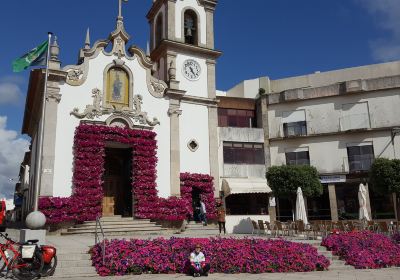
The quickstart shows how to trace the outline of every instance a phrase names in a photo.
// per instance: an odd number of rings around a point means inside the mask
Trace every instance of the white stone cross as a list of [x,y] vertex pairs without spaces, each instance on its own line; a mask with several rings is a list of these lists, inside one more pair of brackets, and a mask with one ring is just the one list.
[[119,2],[119,13],[118,17],[121,18],[122,18],[122,1],[127,2],[129,1],[127,0],[118,0]]

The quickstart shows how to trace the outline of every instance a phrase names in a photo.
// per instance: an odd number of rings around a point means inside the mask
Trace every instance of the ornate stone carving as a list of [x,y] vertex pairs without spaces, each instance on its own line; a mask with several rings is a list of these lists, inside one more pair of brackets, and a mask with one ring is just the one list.
[[175,114],[179,116],[182,114],[182,110],[179,108],[169,108],[167,113],[169,117],[170,116],[171,116]]
[[157,118],[149,119],[147,112],[142,112],[142,107],[143,99],[141,95],[134,95],[133,100],[133,109],[126,107],[118,108],[114,106],[102,106],[102,95],[99,89],[96,88],[92,90],[93,104],[91,105],[87,105],[84,111],[80,113],[78,108],[74,108],[70,114],[80,119],[86,118],[91,119],[104,115],[113,114],[117,114],[134,120],[144,125],[154,126],[161,123]]
[[150,76],[150,80],[148,83],[148,87],[150,92],[154,97],[158,98],[162,98],[164,95],[165,90],[167,89],[167,85],[162,81],[157,79],[152,76]]
[[83,74],[83,70],[79,69],[73,69],[69,71],[68,72],[67,79],[71,81],[76,81],[80,80],[80,79]]

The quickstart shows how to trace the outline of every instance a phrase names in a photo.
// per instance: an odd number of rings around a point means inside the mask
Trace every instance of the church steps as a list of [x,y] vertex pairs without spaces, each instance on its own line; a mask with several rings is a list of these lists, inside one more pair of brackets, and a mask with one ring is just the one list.
[[[116,222],[106,222],[108,223],[102,222],[102,226],[103,228],[110,227],[125,226],[127,225],[140,227],[147,226],[153,226],[154,224],[155,223],[145,222],[141,222],[139,223],[131,221],[118,221],[120,222],[114,221]],[[74,228],[82,228],[91,227],[95,228],[96,227],[96,223],[85,223],[83,224],[79,224],[74,226]]]
[[[159,225],[154,222],[152,222],[148,219],[134,219],[131,217],[111,216],[113,217],[104,217],[100,219],[101,225],[104,232],[107,236],[112,235],[139,234],[143,233],[148,234],[160,233],[164,229]],[[95,234],[96,228],[96,222],[92,221],[88,221],[74,226],[69,228],[65,231],[61,233],[62,235],[91,234]],[[99,234],[100,230],[101,229],[97,228]]]

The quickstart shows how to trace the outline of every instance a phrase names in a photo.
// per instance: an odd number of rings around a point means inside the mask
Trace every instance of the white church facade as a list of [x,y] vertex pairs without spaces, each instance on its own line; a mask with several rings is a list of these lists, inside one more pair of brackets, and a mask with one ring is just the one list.
[[[227,209],[227,228],[229,232],[251,232],[251,219],[273,220],[284,216],[283,200],[273,200],[264,173],[273,165],[290,164],[293,156],[295,164],[315,164],[325,185],[323,201],[309,202],[309,215],[318,207],[330,210],[323,218],[338,220],[338,207],[350,207],[353,200],[345,195],[354,191],[344,187],[342,183],[356,184],[366,176],[350,169],[351,159],[359,157],[364,171],[371,160],[370,155],[347,155],[347,143],[356,143],[359,147],[375,141],[375,155],[384,148],[390,149],[381,152],[391,158],[398,158],[400,154],[396,127],[400,127],[398,112],[390,106],[390,120],[385,126],[372,121],[369,113],[375,103],[384,108],[388,104],[398,104],[397,79],[386,81],[387,77],[397,77],[400,73],[398,63],[335,71],[273,81],[266,77],[244,82],[225,92],[216,90],[215,70],[217,59],[222,53],[214,48],[214,16],[217,0],[154,0],[147,16],[150,26],[150,43],[147,51],[128,44],[130,37],[125,28],[120,6],[115,29],[106,40],[99,40],[92,44],[88,31],[84,47],[79,51],[79,63],[62,67],[58,58],[59,48],[56,41],[52,43],[48,82],[48,92],[44,122],[44,135],[41,180],[39,196],[43,198],[59,197],[66,198],[89,191],[82,199],[102,196],[92,204],[101,208],[94,214],[131,216],[151,210],[156,201],[146,198],[144,204],[138,204],[142,194],[134,196],[136,183],[150,194],[156,191],[159,198],[190,196],[191,203],[200,198],[198,193],[182,194],[182,173],[213,177],[213,190],[209,197],[209,208],[213,205],[210,198],[223,198]],[[31,151],[25,155],[23,175],[24,202],[22,208],[25,215],[31,211],[35,195],[34,185],[37,160],[39,114],[43,93],[45,70],[38,69],[31,71],[22,131],[31,137]],[[323,130],[328,113],[337,116],[337,120],[350,122],[352,118],[369,116],[367,121],[355,119],[356,126],[368,123],[368,127],[344,128],[339,125]],[[132,151],[132,145],[156,146],[156,156],[148,149],[139,155]],[[392,209],[382,209],[397,218],[398,196],[389,196]],[[327,109],[332,100],[341,104],[364,103],[343,109],[341,105]],[[373,79],[382,79],[383,87],[376,87],[372,80],[370,90],[363,86]],[[109,133],[117,130],[118,137],[107,138],[96,134]],[[136,158],[149,168],[144,171],[136,168]],[[152,156],[157,158],[154,174],[148,174],[153,167]],[[368,103],[360,97],[363,92],[372,100]],[[346,138],[340,145],[331,139]],[[349,94],[343,95],[343,84],[348,87]],[[100,149],[100,161],[92,150]],[[392,138],[392,146],[381,146]],[[385,96],[378,96],[380,90],[385,90]],[[335,162],[323,159],[336,157]],[[103,132],[92,127],[104,127]],[[77,203],[85,203],[75,197]],[[143,133],[146,139],[139,139]],[[322,219],[322,214],[315,218]]]

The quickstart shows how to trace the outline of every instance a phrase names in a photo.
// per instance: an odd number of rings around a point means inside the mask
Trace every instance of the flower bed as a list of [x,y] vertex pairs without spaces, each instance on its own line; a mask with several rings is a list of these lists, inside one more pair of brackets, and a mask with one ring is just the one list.
[[363,231],[361,232],[353,232],[336,234],[332,234],[325,238],[322,243],[328,250],[332,250],[334,254],[341,256],[346,262],[348,264],[360,269],[367,268],[380,268],[394,266],[400,266],[400,246],[395,244],[390,238],[384,235],[373,233],[369,231]]
[[134,214],[138,218],[152,219],[170,221],[182,221],[192,213],[192,203],[191,192],[193,188],[198,188],[205,203],[209,219],[215,218],[215,206],[213,184],[213,177],[202,174],[193,174],[185,173],[181,174],[181,182],[182,198],[162,198],[158,197],[156,181],[157,150],[156,133],[145,130],[136,130],[98,125],[80,124],[75,131],[74,149],[73,194],[69,198],[48,197],[41,197],[39,203],[39,208],[46,216],[48,224],[55,224],[67,221],[75,221],[79,222],[95,220],[97,216],[101,215],[101,206],[103,195],[103,179],[106,142],[116,142],[126,144],[132,147],[132,192],[136,201]]
[[169,239],[159,238],[152,240],[141,240],[135,239],[106,241],[105,261],[103,266],[102,259],[102,244],[97,244],[91,251],[93,264],[99,274],[103,276],[148,273],[187,273],[188,265],[188,258],[197,243],[201,244],[207,261],[211,267],[210,273],[254,273],[277,272],[302,272],[328,269],[330,262],[324,256],[318,255],[317,249],[308,244],[296,243],[283,240],[244,239],[224,238],[173,238]]
[[395,243],[400,245],[400,231],[395,232],[392,236],[392,239]]

